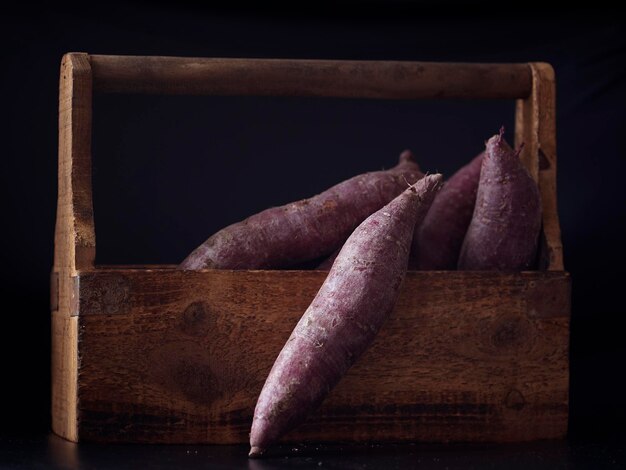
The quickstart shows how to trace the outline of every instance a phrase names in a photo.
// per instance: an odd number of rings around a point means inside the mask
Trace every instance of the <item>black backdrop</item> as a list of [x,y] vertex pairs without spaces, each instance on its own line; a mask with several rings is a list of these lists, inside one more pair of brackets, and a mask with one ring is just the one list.
[[[58,69],[62,53],[69,51],[109,54],[461,61],[548,61],[555,66],[558,84],[558,191],[566,267],[573,275],[573,308],[571,354],[571,437],[603,436],[618,429],[625,417],[621,379],[625,357],[621,301],[624,227],[626,149],[621,135],[626,131],[626,32],[620,14],[604,9],[541,12],[535,3],[510,11],[496,3],[441,2],[422,9],[408,1],[304,4],[300,10],[256,10],[242,5],[210,9],[192,4],[110,3],[86,11],[84,5],[60,6],[55,10],[22,7],[0,18],[3,58],[2,167],[0,171],[3,222],[2,239],[2,393],[5,412],[2,420],[4,431],[45,432],[49,427],[49,274],[52,262],[56,184]],[[514,103],[493,101],[408,102],[314,99],[160,97],[97,95],[94,104],[94,200],[99,263],[176,263],[215,229],[263,208],[310,195],[356,173],[393,165],[401,149],[413,148],[423,168],[449,173],[480,150],[484,141],[503,124],[512,132]]]

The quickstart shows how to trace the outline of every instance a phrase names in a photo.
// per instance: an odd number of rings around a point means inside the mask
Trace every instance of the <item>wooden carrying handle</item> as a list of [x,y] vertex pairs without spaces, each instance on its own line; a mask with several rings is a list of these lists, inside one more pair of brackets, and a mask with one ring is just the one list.
[[91,113],[93,91],[124,93],[303,96],[394,99],[451,98],[500,98],[517,99],[516,139],[526,143],[522,157],[533,175],[538,180],[544,201],[544,246],[542,254],[542,269],[562,270],[560,234],[556,209],[556,168],[554,98],[554,73],[548,64],[489,64],[368,61],[297,60],[283,59],[221,59],[88,55],[84,53],[69,53],[63,57],[61,69],[59,119],[59,193],[55,242],[55,272],[65,268],[71,271],[94,268],[95,244],[91,181]]
[[156,57],[91,55],[89,59],[92,67],[95,91],[123,93],[144,93],[165,94],[307,96],[354,98],[406,99],[441,98],[526,98],[531,92],[532,77],[527,64],[429,63],[425,62],[312,60]]

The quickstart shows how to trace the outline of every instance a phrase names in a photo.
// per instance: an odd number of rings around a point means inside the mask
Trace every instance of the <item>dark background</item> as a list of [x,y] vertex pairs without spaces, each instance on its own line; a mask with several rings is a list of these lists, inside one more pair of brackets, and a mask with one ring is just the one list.
[[[43,433],[49,429],[50,370],[49,275],[52,264],[56,193],[58,72],[61,57],[67,50],[106,54],[458,61],[548,61],[557,69],[558,191],[566,268],[573,276],[573,309],[571,337],[571,439],[602,439],[621,430],[625,417],[623,375],[626,353],[621,305],[623,284],[626,150],[622,136],[626,130],[626,34],[624,17],[600,4],[584,10],[551,10],[531,2],[512,10],[498,3],[434,2],[419,8],[410,2],[304,3],[299,9],[255,8],[240,4],[211,9],[194,4],[109,3],[86,11],[84,5],[55,6],[55,10],[24,6],[0,19],[2,46],[2,165],[0,172],[2,199],[2,328],[2,425],[4,433]],[[94,102],[94,201],[99,263],[176,263],[216,229],[266,207],[309,196],[355,173],[392,166],[401,150],[412,147],[424,169],[449,174],[480,151],[484,141],[503,124],[513,133],[513,101],[483,101],[411,102],[269,98],[164,97],[97,95]]]

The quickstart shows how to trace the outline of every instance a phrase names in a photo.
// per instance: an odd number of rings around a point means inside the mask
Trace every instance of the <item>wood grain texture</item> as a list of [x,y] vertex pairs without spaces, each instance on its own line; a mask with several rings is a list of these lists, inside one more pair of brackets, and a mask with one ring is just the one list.
[[78,318],[58,313],[52,315],[51,328],[52,332],[51,345],[51,369],[52,377],[51,398],[52,430],[61,437],[76,442],[78,438],[77,405],[78,350]]
[[516,147],[523,142],[524,146],[520,156],[525,163],[531,174],[538,183],[542,199],[543,221],[539,259],[541,269],[560,271],[564,269],[560,227],[558,215],[556,185],[557,170],[556,151],[556,104],[555,77],[553,68],[547,63],[529,63],[533,78],[531,95],[527,99],[517,101],[516,112]]
[[55,252],[55,266],[65,266],[77,269],[88,269],[92,267],[95,256],[95,234],[93,214],[91,171],[92,82],[91,70],[87,54],[72,53],[64,56],[61,67],[59,109],[59,151],[58,200],[55,245],[59,247]]
[[[564,273],[409,272],[395,311],[372,346],[306,424],[286,436],[286,440],[325,440],[508,441],[564,437],[567,427],[568,405],[569,277]],[[117,269],[81,273],[79,315],[79,436],[81,440],[135,442],[192,443],[226,443],[247,442],[255,402],[271,366],[289,334],[323,282],[326,273],[310,271],[214,271],[188,272],[173,270]],[[547,295],[549,302],[538,301]]]
[[531,75],[527,64],[440,63],[426,62],[264,59],[158,57],[90,55],[94,76],[94,86],[97,91],[125,93],[240,95],[307,96],[358,98],[407,99],[430,98],[525,98],[531,91]]
[[63,57],[60,70],[59,107],[58,201],[56,218],[54,264],[51,279],[52,337],[52,429],[58,434],[70,440],[77,440],[76,404],[77,360],[77,320],[70,317],[73,303],[75,299],[74,281],[77,269],[88,269],[92,267],[95,254],[95,237],[93,221],[91,182],[91,129],[92,85],[90,65],[86,54],[68,54]]

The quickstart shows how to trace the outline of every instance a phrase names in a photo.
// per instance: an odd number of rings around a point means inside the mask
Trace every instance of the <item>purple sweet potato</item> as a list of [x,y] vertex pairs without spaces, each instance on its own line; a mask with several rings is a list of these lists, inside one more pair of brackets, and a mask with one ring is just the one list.
[[320,405],[324,398],[373,340],[395,305],[399,290],[405,276],[414,228],[422,203],[431,201],[441,182],[441,175],[431,175],[423,178],[359,225],[346,241],[321,288],[297,325],[277,358],[261,392],[256,406],[250,437],[251,457],[259,456],[285,433],[302,422],[308,414]]
[[344,181],[313,197],[278,207],[268,209],[218,231],[192,252],[180,265],[180,269],[195,270],[211,268],[224,269],[266,269],[286,267],[325,256],[341,246],[355,228],[368,216],[382,207],[406,189],[407,181],[414,182],[423,176],[411,152],[405,150],[400,156],[398,165],[389,170],[365,173]]
[[[414,269],[415,265],[412,266],[411,259],[416,251],[416,247],[415,238],[417,233],[417,229],[425,223],[426,219],[430,214],[435,202],[439,199],[440,195],[445,189],[447,185],[443,185],[441,191],[434,191],[427,193],[426,197],[423,198],[421,204],[419,205],[412,245],[409,261],[409,269]],[[316,270],[330,270],[338,255],[341,249],[339,248],[325,259],[317,266]],[[471,218],[471,213],[473,209],[473,201],[469,216],[465,230],[469,224],[469,218]],[[454,262],[454,267],[456,267],[456,262],[458,258],[458,252]],[[459,242],[459,251],[463,238]],[[465,232],[461,235],[464,236]]]
[[443,186],[421,224],[417,224],[409,264],[409,269],[430,270],[451,270],[456,269],[462,244],[473,214],[480,175],[481,165],[484,151],[469,163],[458,170]]
[[464,270],[522,270],[531,268],[535,261],[539,235],[541,227],[541,202],[538,187],[519,159],[519,152],[514,152],[504,139],[502,129],[499,135],[493,136],[487,143],[482,165],[474,212],[462,246],[458,267]]

